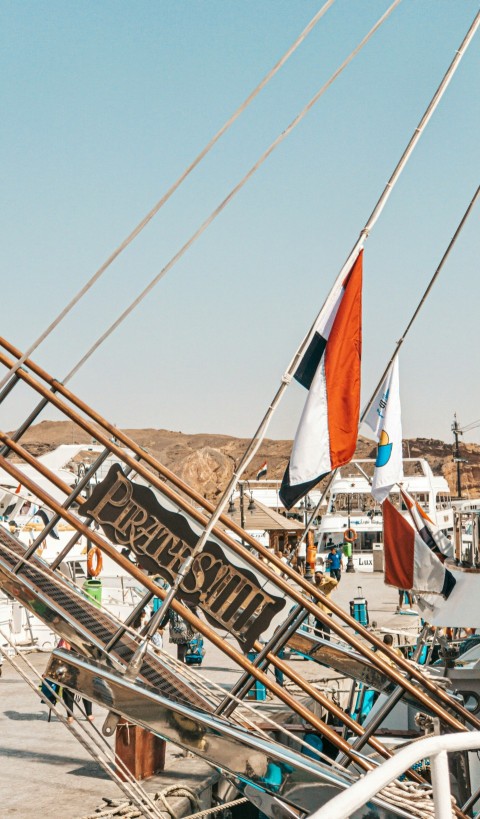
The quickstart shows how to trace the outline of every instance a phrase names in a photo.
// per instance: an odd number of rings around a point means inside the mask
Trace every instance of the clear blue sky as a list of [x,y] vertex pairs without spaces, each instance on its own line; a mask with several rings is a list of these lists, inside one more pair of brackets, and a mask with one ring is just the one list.
[[[72,381],[71,387],[117,425],[250,436],[258,424],[296,347],[314,318],[477,10],[477,0],[405,0],[303,122],[178,265]],[[2,193],[2,334],[24,350],[156,201],[276,61],[320,7],[320,0],[204,0],[5,2],[0,6],[0,33]],[[300,49],[146,230],[34,356],[44,368],[61,378],[119,313],[151,279],[311,97],[389,4],[383,0],[337,0]],[[480,38],[478,33],[365,247],[363,399],[369,395],[478,184]],[[479,204],[402,351],[400,373],[405,435],[449,438],[454,410],[463,424],[480,418],[479,337]],[[270,431],[272,437],[293,437],[305,393],[296,383],[288,391]],[[32,401],[19,389],[1,406],[1,428],[13,429]],[[479,429],[465,439],[480,441]]]

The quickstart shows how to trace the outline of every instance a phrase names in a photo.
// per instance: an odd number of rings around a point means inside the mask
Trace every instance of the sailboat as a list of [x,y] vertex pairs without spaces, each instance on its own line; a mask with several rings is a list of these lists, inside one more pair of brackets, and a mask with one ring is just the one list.
[[[466,708],[463,699],[383,644],[377,637],[227,516],[225,508],[241,476],[255,454],[281,397],[307,358],[316,358],[316,372],[303,368],[302,379],[311,389],[324,352],[334,348],[336,323],[352,278],[359,270],[364,244],[480,22],[477,15],[402,157],[340,271],[322,309],[297,350],[266,413],[215,507],[69,388],[66,383],[82,362],[64,380],[52,376],[33,355],[38,343],[24,351],[0,337],[0,363],[6,371],[0,394],[2,402],[21,384],[39,402],[13,433],[0,430],[0,465],[5,495],[4,515],[15,509],[15,520],[44,511],[48,519],[42,530],[25,540],[26,527],[0,526],[0,587],[72,648],[54,648],[45,673],[48,680],[92,701],[105,710],[104,736],[111,737],[122,717],[212,764],[235,790],[270,818],[304,816],[324,807],[395,752],[376,731],[400,700],[403,708],[421,710],[445,730],[461,734],[480,727],[480,718]],[[166,613],[173,610],[235,663],[240,676],[230,691],[219,691],[204,678],[194,685],[184,666],[151,647],[153,637]],[[73,476],[47,458],[33,456],[22,443],[22,436],[47,405],[97,441],[89,464]],[[290,666],[281,654],[286,647],[312,662],[331,667],[384,698],[368,728]],[[407,784],[397,780],[393,789],[382,788],[354,813],[356,819],[373,815],[385,818],[431,815],[435,805],[424,774],[411,769],[406,772]],[[87,584],[100,558],[112,561],[135,588],[138,597],[128,611],[111,612],[67,566],[77,548],[87,549]],[[245,696],[259,682],[305,729],[299,737],[287,741],[288,721],[276,716],[265,730],[264,715],[246,705]],[[455,788],[458,816],[477,792],[476,770],[456,773]],[[331,628],[334,638],[330,642],[302,628],[308,615]],[[331,438],[326,459],[332,476],[352,459],[335,451]],[[265,672],[268,665],[292,681],[308,699],[300,699]],[[45,540],[62,526],[65,534],[53,560]],[[137,628],[137,619],[154,600],[161,602],[146,628]],[[128,790],[145,816],[156,815],[139,791]],[[313,731],[330,749],[311,752],[307,738]],[[349,432],[358,428],[358,412],[347,419]],[[326,364],[325,384],[335,381]],[[296,485],[292,467],[288,487]],[[21,487],[21,500],[15,501],[16,487]],[[1,653],[13,660],[0,644]]]

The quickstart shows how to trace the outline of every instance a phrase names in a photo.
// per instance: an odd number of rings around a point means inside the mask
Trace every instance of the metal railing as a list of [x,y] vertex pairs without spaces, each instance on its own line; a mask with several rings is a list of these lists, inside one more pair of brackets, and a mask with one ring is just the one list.
[[392,757],[310,815],[309,819],[346,819],[355,811],[359,809],[414,764],[422,759],[429,758],[430,763],[435,819],[452,819],[452,808],[448,756],[448,752],[471,751],[480,749],[480,731],[466,733],[430,736],[404,747]]

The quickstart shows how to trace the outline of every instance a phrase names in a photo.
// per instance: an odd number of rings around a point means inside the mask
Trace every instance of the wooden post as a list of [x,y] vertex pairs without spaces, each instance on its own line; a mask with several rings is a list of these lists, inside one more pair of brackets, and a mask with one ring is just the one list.
[[[115,740],[115,753],[134,777],[138,780],[146,779],[165,769],[166,741],[145,729],[122,718],[117,725]],[[126,782],[126,776],[120,766],[116,771],[122,780]]]

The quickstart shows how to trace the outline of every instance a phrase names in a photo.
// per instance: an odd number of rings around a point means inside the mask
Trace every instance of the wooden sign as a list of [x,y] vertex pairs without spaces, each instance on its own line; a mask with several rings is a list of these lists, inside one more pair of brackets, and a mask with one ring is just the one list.
[[[114,464],[103,481],[95,487],[90,497],[80,508],[80,515],[92,517],[114,544],[132,549],[140,566],[151,574],[159,575],[169,583],[173,583],[182,564],[191,554],[199,538],[199,531],[195,531],[190,520],[183,514],[162,504],[150,488],[131,482],[123,473],[119,464]],[[202,551],[194,558],[191,568],[179,588],[179,597],[184,602],[201,608],[209,620],[226,629],[248,650],[264,631],[268,629],[287,603],[285,597],[271,592],[276,588],[257,575],[234,555],[228,556],[215,539],[207,541]]]

